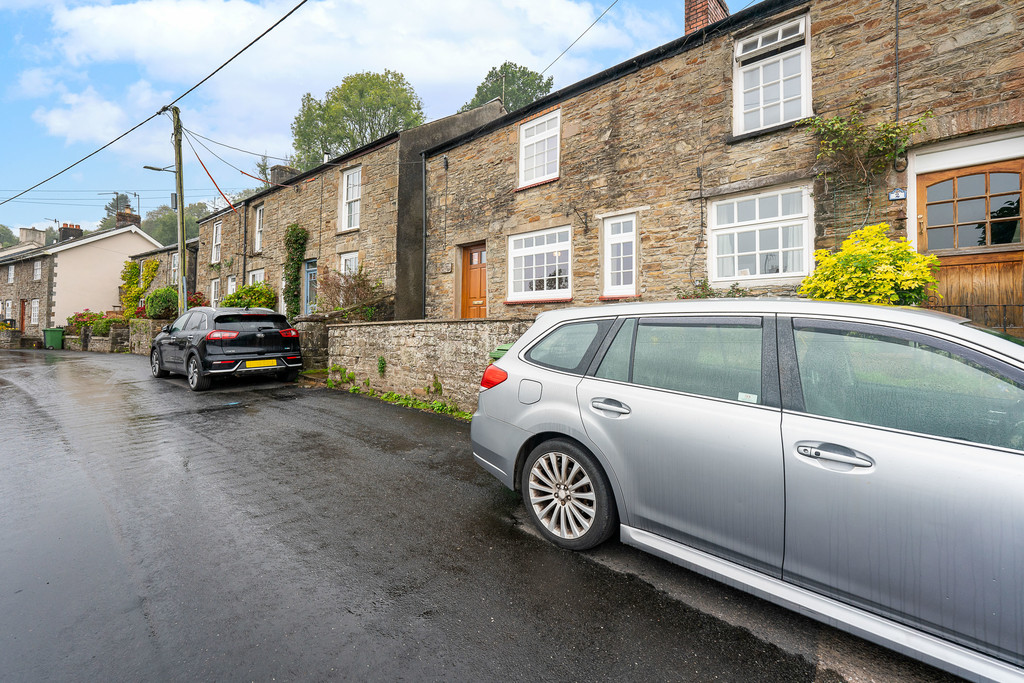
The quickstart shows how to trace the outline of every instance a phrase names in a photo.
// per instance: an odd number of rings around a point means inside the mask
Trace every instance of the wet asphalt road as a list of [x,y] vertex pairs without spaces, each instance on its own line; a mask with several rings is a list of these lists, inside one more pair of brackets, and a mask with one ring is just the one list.
[[191,394],[182,379],[152,380],[144,357],[36,351],[0,352],[0,678],[6,681],[540,680],[735,681],[944,681],[952,678],[613,542],[587,555],[559,551],[520,524],[520,501],[471,461],[468,424],[343,393],[266,381],[225,383],[204,394]]

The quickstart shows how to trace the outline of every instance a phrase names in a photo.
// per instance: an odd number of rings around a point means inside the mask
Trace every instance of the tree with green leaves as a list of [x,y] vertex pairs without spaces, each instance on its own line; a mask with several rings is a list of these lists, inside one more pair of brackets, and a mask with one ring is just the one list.
[[506,61],[501,66],[492,68],[477,89],[473,98],[459,110],[464,111],[480,106],[496,98],[501,98],[506,111],[511,112],[517,110],[550,93],[553,85],[553,77],[544,78],[541,74],[526,67],[520,66],[510,61]]
[[[169,205],[163,205],[147,213],[141,225],[142,230],[165,246],[177,243],[177,214]],[[211,212],[205,202],[197,202],[185,206],[185,229],[186,239],[197,237],[199,233],[198,220]]]
[[296,166],[304,172],[323,163],[324,156],[334,157],[360,147],[389,134],[421,125],[425,120],[421,101],[402,73],[386,70],[382,73],[365,72],[349,75],[338,85],[328,91],[322,101],[307,93],[303,96],[300,109],[291,126]]
[[0,224],[0,248],[12,246],[18,243],[19,239],[8,226]]
[[116,225],[116,214],[127,209],[131,209],[131,206],[128,195],[123,193],[119,193],[106,204],[104,208],[106,213],[105,218],[101,219],[97,227],[98,230],[113,229]]

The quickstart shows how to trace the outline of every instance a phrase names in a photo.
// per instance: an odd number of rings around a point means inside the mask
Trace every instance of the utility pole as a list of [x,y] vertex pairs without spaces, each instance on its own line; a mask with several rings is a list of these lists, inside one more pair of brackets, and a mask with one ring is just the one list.
[[187,309],[186,274],[187,270],[185,242],[185,226],[183,190],[182,133],[179,108],[173,105],[171,109],[173,120],[173,136],[175,156],[175,174],[177,201],[178,254],[179,274],[177,286],[178,292],[178,315],[182,315]]

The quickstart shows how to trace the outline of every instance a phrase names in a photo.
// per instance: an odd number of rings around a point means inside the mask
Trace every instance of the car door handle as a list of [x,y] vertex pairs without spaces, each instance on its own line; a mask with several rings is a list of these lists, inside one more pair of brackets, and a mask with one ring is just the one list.
[[872,460],[845,447],[832,444],[813,444],[803,443],[797,445],[797,452],[803,456],[816,459],[836,462],[851,465],[855,467],[870,467],[875,464]]
[[599,410],[624,415],[632,413],[629,407],[613,399],[601,398],[596,398],[591,401],[592,408]]

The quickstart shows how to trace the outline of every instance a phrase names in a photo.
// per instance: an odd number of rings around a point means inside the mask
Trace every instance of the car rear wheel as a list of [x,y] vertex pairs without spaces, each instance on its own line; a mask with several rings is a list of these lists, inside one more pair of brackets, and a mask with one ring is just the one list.
[[209,389],[211,383],[211,379],[208,375],[203,375],[201,369],[198,357],[193,355],[188,359],[186,374],[189,387],[192,391],[200,392]]
[[155,348],[151,350],[150,360],[151,370],[153,377],[158,378],[166,378],[169,374],[167,371],[163,370],[161,366],[159,354]]
[[278,371],[277,376],[278,380],[284,382],[294,382],[298,378],[299,372],[299,368],[290,368]]
[[591,454],[575,444],[565,440],[557,439],[543,443],[533,450],[526,462],[521,477],[522,496],[530,517],[546,538],[556,545],[567,549],[582,550],[594,547],[608,539],[617,527],[617,515],[607,478],[600,466]]

